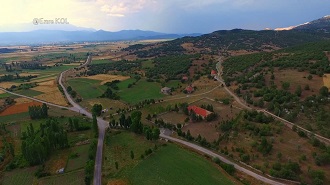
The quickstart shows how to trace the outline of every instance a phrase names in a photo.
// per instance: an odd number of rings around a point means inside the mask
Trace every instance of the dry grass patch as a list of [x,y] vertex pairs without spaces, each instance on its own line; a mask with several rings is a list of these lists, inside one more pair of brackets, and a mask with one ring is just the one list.
[[9,88],[13,85],[19,86],[18,85],[20,84],[13,82],[1,82],[0,85],[0,87],[5,88]]
[[84,78],[96,80],[98,80],[102,81],[101,84],[102,85],[106,83],[106,82],[110,82],[115,80],[119,80],[121,81],[131,78],[128,76],[113,75],[103,74],[99,74],[97,75],[85,77],[82,78]]
[[127,180],[119,179],[115,179],[117,180],[112,180],[107,183],[107,185],[125,185],[129,184]]
[[0,94],[2,94],[7,93],[5,92],[1,90],[0,89]]
[[323,77],[323,82],[324,86],[328,87],[329,89],[330,87],[330,74],[325,74]]
[[30,99],[25,98],[21,97],[17,98],[15,98],[16,105],[17,104],[29,103],[33,101]]
[[51,81],[46,81],[38,84],[40,85],[31,89],[33,90],[45,93],[37,96],[35,96],[35,98],[56,104],[64,106],[68,106],[67,105],[66,99],[63,96],[61,92],[59,90],[55,81],[56,80],[49,80]]

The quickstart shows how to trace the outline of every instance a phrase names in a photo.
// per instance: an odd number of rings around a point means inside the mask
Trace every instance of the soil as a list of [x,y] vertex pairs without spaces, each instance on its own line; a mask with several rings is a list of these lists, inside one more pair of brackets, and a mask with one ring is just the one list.
[[2,112],[1,111],[0,116],[5,116],[19,113],[28,112],[28,107],[34,105],[42,105],[42,103],[36,102],[29,102],[31,103],[16,104],[12,106],[9,107]]

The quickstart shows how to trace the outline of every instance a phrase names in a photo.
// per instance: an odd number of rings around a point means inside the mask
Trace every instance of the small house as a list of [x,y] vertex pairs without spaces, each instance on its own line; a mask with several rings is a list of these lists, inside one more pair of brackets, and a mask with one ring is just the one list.
[[217,74],[218,73],[214,70],[211,71],[211,76],[216,76]]
[[193,88],[190,84],[189,86],[187,86],[185,90],[187,94],[189,94],[193,93],[195,89],[194,90],[194,86]]
[[161,90],[161,93],[166,94],[170,94],[171,92],[171,88],[167,87],[163,87]]
[[59,174],[63,174],[64,172],[64,168],[60,168],[62,169],[57,170],[58,175]]
[[182,81],[188,81],[189,78],[187,76],[183,76],[182,79]]
[[189,112],[193,111],[196,115],[200,116],[204,119],[211,114],[213,113],[207,110],[194,105],[190,105],[192,106],[188,106],[188,110]]

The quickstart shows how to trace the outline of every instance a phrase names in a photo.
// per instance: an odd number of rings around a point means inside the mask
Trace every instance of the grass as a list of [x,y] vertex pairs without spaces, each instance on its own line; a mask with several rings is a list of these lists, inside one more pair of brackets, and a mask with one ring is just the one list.
[[1,116],[1,123],[7,123],[12,122],[10,123],[23,120],[30,119],[29,114],[28,112],[23,112],[25,113],[14,114],[5,116]]
[[120,87],[118,88],[122,90],[127,88],[129,84],[133,84],[136,80],[134,78],[130,78],[130,79],[125,80],[118,83],[117,86]]
[[11,97],[12,95],[8,93],[2,93],[4,94],[0,94],[0,99],[3,98]]
[[[156,152],[156,154],[152,155],[147,159],[140,163],[133,169],[129,175],[130,182],[135,185],[144,184],[142,185],[165,184],[177,185],[184,184],[196,185],[201,184],[220,184],[225,185],[234,184],[223,174],[213,165],[208,161],[202,157],[194,153],[185,150],[173,144],[170,144]],[[145,175],[151,173],[149,172],[153,172],[153,175]]]
[[37,91],[29,89],[25,90],[20,90],[16,92],[15,93],[31,97],[37,96],[43,94],[44,94],[44,93]]
[[172,88],[176,88],[180,86],[181,82],[178,80],[172,80],[168,82],[164,85],[167,87]]
[[121,88],[123,84],[120,83],[119,86],[120,84],[119,89],[120,87],[119,95],[123,101],[134,104],[144,100],[147,99],[158,99],[164,97],[164,95],[160,93],[161,86],[159,83],[149,82],[148,82],[144,80],[139,80],[133,87],[129,88],[127,88],[127,86],[123,88]]
[[[167,144],[167,146],[161,146],[161,143],[148,141],[143,137],[127,132],[123,132],[119,133],[111,133],[106,136],[106,144],[103,163],[103,174],[106,180],[118,180],[127,181],[131,184],[144,184],[142,185],[165,184],[177,185],[186,184],[233,184],[216,166],[199,155],[172,144]],[[148,157],[141,159],[140,157],[148,147],[149,148],[153,149],[153,153]],[[130,158],[131,149],[134,153],[135,159]],[[116,171],[115,162],[118,162],[119,167]],[[158,148],[154,149],[154,144],[157,144]]]
[[17,169],[5,174],[4,176],[1,184],[4,185],[16,185],[29,184],[33,184],[34,174],[34,173],[36,170],[36,168],[26,168],[24,169]]
[[153,68],[154,66],[154,64],[152,60],[145,60],[147,61],[143,61],[142,64],[142,68],[146,69],[149,68]]
[[84,177],[85,175],[84,170],[78,170],[80,171],[76,171],[63,174],[59,175],[42,178],[39,181],[39,185],[80,185],[85,184],[84,181]]
[[88,159],[88,157],[89,145],[80,145],[82,146],[77,146],[73,148],[72,149],[72,153],[70,154],[75,154],[75,153],[79,156],[75,158],[69,158],[66,169],[66,172],[68,172],[79,169],[84,168],[86,163]]
[[112,62],[109,60],[106,59],[102,60],[92,60],[92,64],[106,64]]
[[85,100],[96,98],[102,95],[105,90],[106,90],[106,86],[100,85],[101,81],[97,80],[88,79],[84,78],[75,78],[77,79],[72,79],[68,81],[69,85]]

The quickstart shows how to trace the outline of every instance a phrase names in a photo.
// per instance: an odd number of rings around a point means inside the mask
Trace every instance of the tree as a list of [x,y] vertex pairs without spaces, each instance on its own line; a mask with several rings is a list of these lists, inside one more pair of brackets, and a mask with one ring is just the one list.
[[95,114],[93,114],[92,117],[93,117],[92,126],[93,130],[95,134],[95,137],[98,137],[98,131],[97,118]]
[[44,102],[42,105],[42,111],[41,109],[42,113],[41,113],[43,118],[49,117],[48,116],[48,108],[46,104]]
[[68,118],[69,124],[69,130],[72,132],[74,129],[74,127],[72,119],[70,117]]
[[324,86],[320,88],[319,93],[321,96],[327,97],[329,93],[329,89],[326,87]]
[[290,87],[290,83],[288,82],[284,82],[282,83],[282,87],[284,90],[288,90]]
[[141,119],[142,113],[139,111],[135,111],[131,113],[131,117],[132,123],[130,127],[133,132],[138,133],[142,133],[143,129],[143,124],[142,126]]
[[151,116],[149,113],[148,116],[145,118],[150,121],[152,117]]
[[96,116],[100,116],[102,111],[102,105],[100,104],[94,104],[92,108],[92,114],[95,114]]
[[159,139],[160,132],[159,128],[154,128],[152,131],[152,139],[157,140]]
[[308,75],[307,79],[310,80],[312,80],[313,76],[311,75],[312,74]]
[[296,88],[295,93],[298,97],[300,97],[302,93],[302,89],[300,85],[299,84]]
[[119,164],[117,163],[119,162],[115,162],[115,166],[118,171]]
[[131,149],[130,154],[131,159],[134,159],[134,153]]

